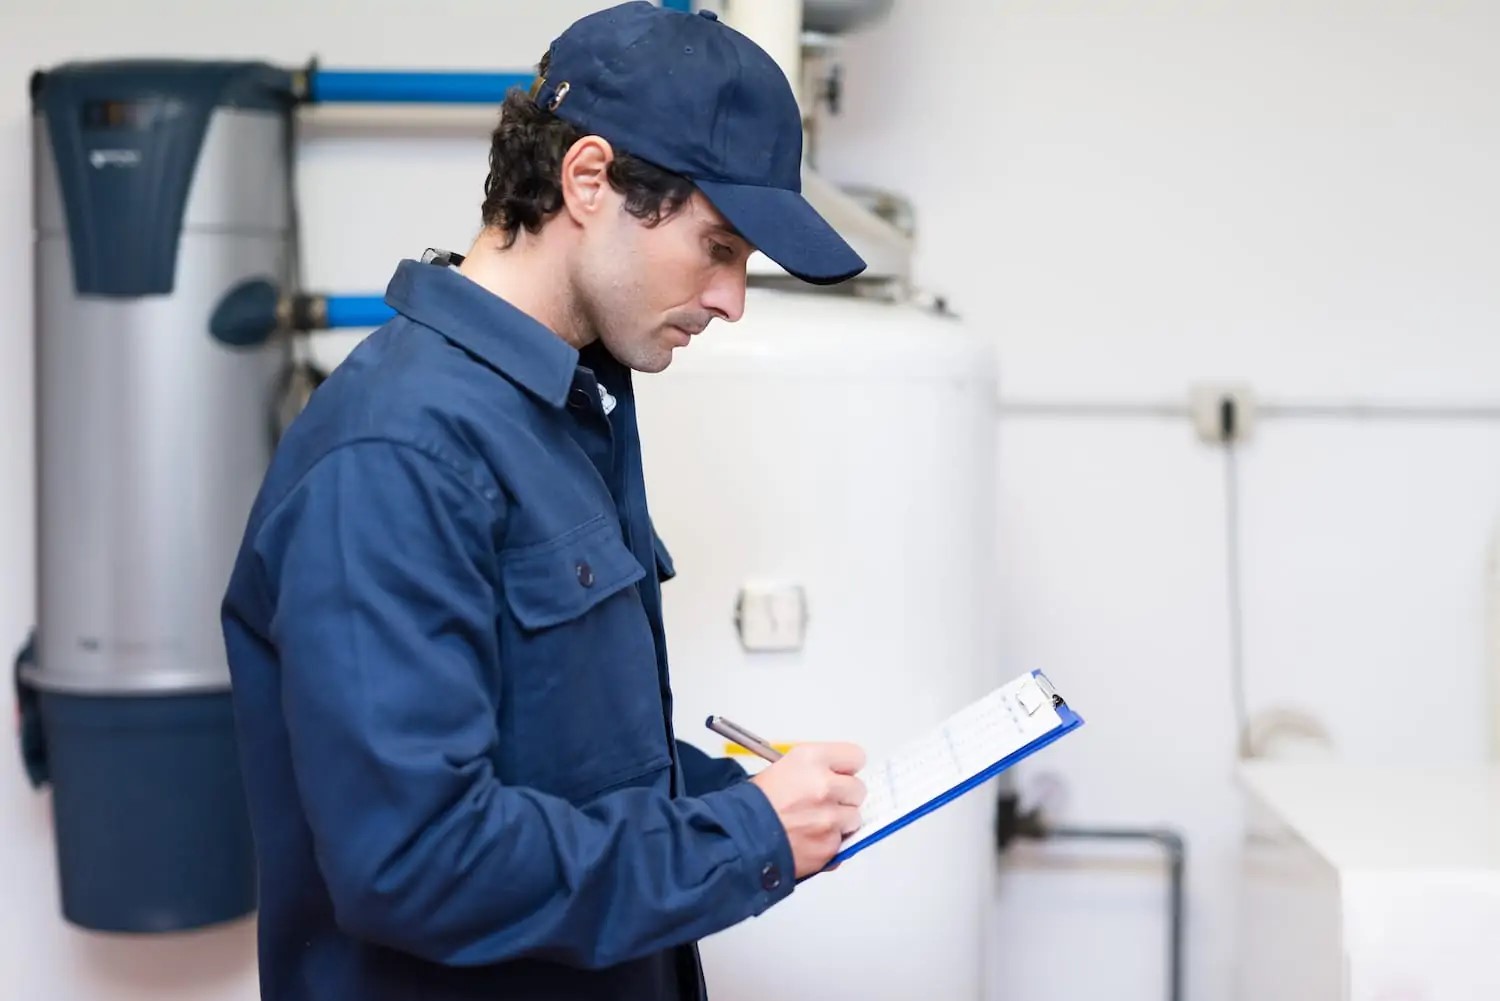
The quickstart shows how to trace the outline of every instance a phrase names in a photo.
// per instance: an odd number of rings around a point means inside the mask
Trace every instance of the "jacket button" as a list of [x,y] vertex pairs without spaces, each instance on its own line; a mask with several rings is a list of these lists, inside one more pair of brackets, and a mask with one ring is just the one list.
[[780,887],[782,878],[778,867],[773,863],[767,863],[763,868],[761,874],[761,885],[765,891],[772,892]]
[[576,567],[577,578],[582,586],[589,587],[593,585],[595,581],[595,575],[590,565],[585,561],[580,561]]

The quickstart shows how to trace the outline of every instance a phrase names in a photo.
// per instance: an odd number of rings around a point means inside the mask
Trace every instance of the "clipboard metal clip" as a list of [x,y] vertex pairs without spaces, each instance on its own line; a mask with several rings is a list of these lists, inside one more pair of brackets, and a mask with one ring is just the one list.
[[1038,670],[1033,673],[1034,679],[1041,690],[1052,702],[1054,708],[1062,708],[1065,704],[1064,699],[1059,695],[1054,686],[1042,671]]

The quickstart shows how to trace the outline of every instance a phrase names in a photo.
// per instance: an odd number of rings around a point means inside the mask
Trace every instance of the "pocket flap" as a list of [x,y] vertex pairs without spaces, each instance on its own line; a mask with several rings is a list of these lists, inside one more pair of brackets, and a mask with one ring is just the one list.
[[621,538],[617,529],[602,514],[554,538],[502,554],[501,575],[506,597],[519,624],[528,629],[539,629],[577,618],[600,602],[644,577],[646,572]]

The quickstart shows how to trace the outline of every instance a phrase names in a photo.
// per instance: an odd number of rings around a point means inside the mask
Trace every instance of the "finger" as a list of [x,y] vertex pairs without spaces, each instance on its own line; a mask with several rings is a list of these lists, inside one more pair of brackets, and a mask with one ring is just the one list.
[[830,793],[838,804],[857,807],[863,803],[867,794],[866,784],[856,776],[837,774],[830,779]]
[[839,816],[841,833],[846,836],[859,830],[863,823],[860,812],[856,807],[845,806],[840,808]]
[[823,760],[831,770],[844,774],[854,774],[865,766],[866,756],[862,748],[852,743],[826,743],[821,746]]

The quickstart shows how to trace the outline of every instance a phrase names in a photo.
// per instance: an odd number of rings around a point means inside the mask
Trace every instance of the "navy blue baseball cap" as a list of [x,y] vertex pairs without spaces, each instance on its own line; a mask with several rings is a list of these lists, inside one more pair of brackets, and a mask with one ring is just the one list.
[[587,133],[600,136],[627,153],[691,180],[715,208],[753,245],[789,273],[811,284],[832,285],[856,276],[866,268],[865,262],[801,195],[802,127],[798,105],[786,76],[763,49],[707,11],[692,14],[637,0],[582,17],[551,44],[547,74],[532,87],[536,103]]

